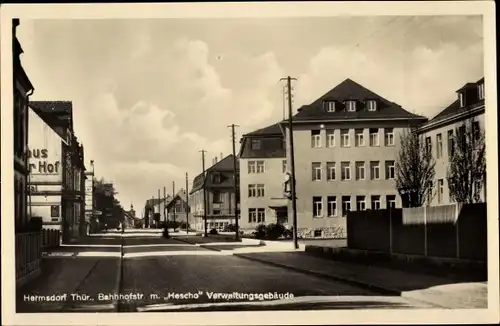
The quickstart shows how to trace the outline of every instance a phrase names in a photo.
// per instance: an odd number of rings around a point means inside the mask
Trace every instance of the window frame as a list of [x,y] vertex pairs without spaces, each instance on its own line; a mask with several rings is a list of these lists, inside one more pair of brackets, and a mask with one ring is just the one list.
[[[320,162],[312,162],[311,166],[312,168],[312,181],[322,181],[322,163]],[[318,176],[318,170],[319,172],[319,179]]]
[[[360,128],[356,129],[355,130],[355,147],[365,147],[366,145],[365,139],[364,136],[364,129],[358,129]],[[362,140],[362,142],[359,141]]]
[[[385,128],[384,130],[384,134],[385,146],[390,147],[395,146],[395,137],[394,128]],[[389,143],[389,139],[391,140]]]
[[[360,181],[365,180],[366,180],[366,170],[365,165],[367,164],[363,161],[356,161],[355,164],[355,170],[356,168],[355,175],[355,179]],[[362,179],[360,176],[359,172],[359,168],[362,168],[363,173],[362,174]]]
[[[380,147],[380,132],[379,128],[370,128],[369,131],[369,143],[370,147]],[[372,139],[374,135],[377,137],[373,139]],[[372,140],[376,139],[376,143]],[[373,131],[376,130],[376,132]]]
[[[342,148],[346,148],[351,147],[350,144],[350,129],[341,129],[340,133],[341,141],[341,146]],[[347,140],[347,143],[344,142],[344,140]]]
[[[326,163],[327,175],[327,181],[335,181],[336,179],[336,162],[328,162]],[[333,178],[331,178],[331,171],[333,171]]]
[[[338,213],[337,200],[336,196],[327,196],[327,216],[330,217],[334,217],[338,216]],[[331,207],[334,206],[334,209]],[[331,215],[333,209],[333,215],[332,213]]]
[[[341,181],[351,181],[351,175],[350,166],[350,162],[344,161],[342,162],[341,163]],[[347,175],[348,177],[348,178],[346,177]],[[347,174],[346,172],[347,170]]]
[[[370,161],[370,179],[373,180],[380,180],[380,162],[378,161]],[[374,174],[374,170],[378,171],[377,172],[377,176],[375,179]]]
[[[313,196],[313,209],[312,214],[313,212],[313,218],[319,218],[323,217],[323,197],[317,196]],[[318,208],[319,206],[319,210]],[[320,200],[317,200],[318,199]],[[319,213],[321,214],[318,214]]]

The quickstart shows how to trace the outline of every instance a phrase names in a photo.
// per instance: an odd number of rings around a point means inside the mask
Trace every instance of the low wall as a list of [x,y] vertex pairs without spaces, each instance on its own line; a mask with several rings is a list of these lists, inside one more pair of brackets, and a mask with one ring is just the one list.
[[487,207],[485,203],[463,205],[456,221],[452,222],[419,224],[403,224],[402,209],[363,211],[350,212],[347,217],[348,247],[352,249],[377,251],[395,254],[420,255],[434,257],[451,258],[482,261],[486,261],[487,255],[487,216],[486,211]]
[[49,249],[59,247],[61,243],[61,234],[60,230],[52,229],[43,229],[42,232],[42,248],[45,249]]

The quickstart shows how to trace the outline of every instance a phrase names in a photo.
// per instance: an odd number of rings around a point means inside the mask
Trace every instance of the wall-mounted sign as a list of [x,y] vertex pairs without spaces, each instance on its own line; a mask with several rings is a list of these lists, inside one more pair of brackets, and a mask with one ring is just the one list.
[[60,174],[61,170],[61,164],[59,160],[52,161],[52,162],[48,160],[49,156],[49,153],[47,149],[29,149],[28,152],[28,156],[30,163],[29,165],[30,173],[49,174]]
[[61,216],[60,215],[60,206],[58,205],[51,205],[51,216],[52,218],[57,217]]

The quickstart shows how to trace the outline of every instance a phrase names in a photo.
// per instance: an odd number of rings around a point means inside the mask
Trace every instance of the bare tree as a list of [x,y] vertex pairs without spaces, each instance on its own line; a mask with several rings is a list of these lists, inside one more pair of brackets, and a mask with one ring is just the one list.
[[433,187],[433,181],[435,174],[435,161],[432,155],[432,151],[425,143],[422,137],[417,132],[416,127],[403,132],[400,136],[400,142],[401,146],[397,158],[395,166],[395,175],[396,187],[402,199],[403,207],[419,207],[432,200],[432,196],[428,195],[432,193]]
[[464,121],[463,125],[457,128],[454,135],[449,167],[447,174],[447,178],[450,196],[454,201],[462,203],[475,203],[481,201],[481,192],[486,178],[485,137],[485,133],[480,129],[479,124],[473,117]]

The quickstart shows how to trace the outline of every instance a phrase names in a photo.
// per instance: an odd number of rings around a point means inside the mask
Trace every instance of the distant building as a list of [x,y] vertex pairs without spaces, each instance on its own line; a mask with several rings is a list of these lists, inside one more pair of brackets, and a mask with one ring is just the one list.
[[279,223],[288,224],[288,200],[284,195],[284,181],[287,170],[286,147],[283,130],[278,122],[270,126],[243,135],[239,156],[241,216],[240,228],[244,231],[253,231],[260,224]]
[[85,215],[86,233],[88,234],[90,231],[90,227],[91,223],[95,223],[96,216],[94,214],[94,206],[95,208],[94,200],[95,202],[94,195],[94,162],[90,160],[90,170],[85,171]]
[[[340,232],[345,233],[346,222],[345,218],[348,211],[354,210],[377,209],[393,206],[401,207],[401,200],[395,187],[395,163],[399,147],[399,135],[404,129],[426,122],[426,118],[408,112],[399,105],[384,98],[349,79],[347,79],[310,104],[301,107],[293,118],[298,228],[299,237],[331,237]],[[288,125],[285,120],[282,124],[286,136],[289,132]],[[291,158],[287,144],[287,160]]]
[[[145,220],[145,228],[154,227],[159,227],[159,223],[167,221],[167,207],[168,203],[173,199],[169,194],[165,198],[159,197],[161,198],[152,198],[147,200],[145,204],[144,214]],[[160,214],[158,220],[154,219],[155,214]]]
[[125,210],[124,213],[125,216],[123,228],[135,228],[136,224],[137,224],[136,219],[137,221],[136,212],[134,209],[132,204],[131,203],[130,210]]
[[[166,204],[166,208],[168,213],[167,217],[169,221],[183,222],[187,222],[187,217],[191,218],[190,208],[186,206],[187,195],[184,189],[181,189],[175,196],[171,197],[169,201]],[[192,223],[192,219],[189,222],[190,226]]]
[[190,223],[192,227],[198,230],[204,230],[204,193],[206,196],[206,208],[207,226],[208,230],[215,229],[221,231],[228,225],[235,223],[235,216],[240,217],[238,199],[239,194],[235,194],[234,187],[234,156],[230,155],[222,159],[206,169],[205,174],[202,173],[194,178],[193,186],[190,192],[189,202],[192,210],[193,223]]
[[[435,179],[433,183],[434,188],[432,198],[431,205],[435,205],[448,204],[453,202],[450,197],[449,189],[447,179],[447,173],[453,153],[453,137],[456,133],[457,128],[461,131],[471,127],[476,131],[485,131],[485,99],[484,78],[472,83],[468,83],[456,91],[457,95],[457,99],[446,108],[419,128],[419,131],[425,139],[426,144],[430,147],[436,160],[435,171]],[[481,198],[483,202],[486,198],[486,187],[483,179]],[[473,122],[473,126],[470,126],[470,122]]]

